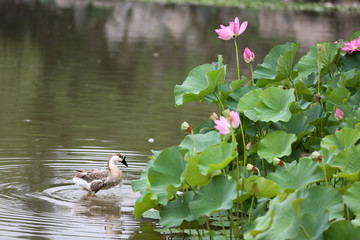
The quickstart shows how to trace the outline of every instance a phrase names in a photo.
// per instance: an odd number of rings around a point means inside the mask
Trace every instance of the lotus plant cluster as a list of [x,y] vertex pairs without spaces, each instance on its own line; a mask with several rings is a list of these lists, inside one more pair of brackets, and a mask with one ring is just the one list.
[[141,193],[135,204],[134,213],[135,218],[155,216],[163,228],[156,230],[173,237],[207,239],[350,239],[359,239],[360,231],[360,62],[359,42],[360,31],[352,34],[350,42],[339,41],[315,44],[304,56],[295,57],[300,44],[291,42],[274,46],[261,63],[252,69],[255,54],[244,45],[243,61],[251,66],[251,81],[240,75],[239,65],[238,38],[246,31],[248,21],[241,22],[237,16],[228,26],[221,25],[215,31],[221,40],[234,40],[238,79],[226,80],[226,67],[220,54],[216,62],[195,67],[181,85],[176,85],[174,89],[176,108],[190,101],[200,101],[218,105],[218,111],[197,125],[184,122],[181,127],[185,134],[183,140],[177,145],[153,152],[139,179],[132,181],[132,189]]

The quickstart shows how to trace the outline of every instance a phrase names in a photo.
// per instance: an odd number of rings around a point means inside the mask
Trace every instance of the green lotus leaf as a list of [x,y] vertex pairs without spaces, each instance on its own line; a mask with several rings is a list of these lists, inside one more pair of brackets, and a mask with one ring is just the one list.
[[[275,183],[274,182],[264,178],[265,177],[253,176],[249,178],[244,180],[244,191],[251,194],[252,196],[256,197],[260,197],[271,198],[281,193],[280,187]],[[240,185],[239,189],[242,189],[242,181],[240,181]]]
[[295,101],[294,89],[285,90],[277,87],[273,87],[267,89],[263,91],[258,95],[259,99],[255,105],[254,109],[255,109],[258,120],[267,122],[271,121],[273,122],[282,121],[286,122],[291,118],[291,113],[289,109],[292,102]]
[[190,210],[193,216],[198,217],[201,215],[209,216],[213,212],[219,210],[225,210],[230,209],[233,205],[233,200],[237,198],[236,187],[236,182],[233,180],[228,180],[224,175],[220,175],[213,178],[210,184],[206,186],[201,188],[195,195],[193,200],[189,204]]
[[254,110],[255,105],[259,99],[259,94],[263,91],[259,89],[255,89],[251,91],[242,96],[239,101],[237,106],[237,110],[243,112],[245,116],[253,121],[257,121],[257,118],[255,108]]
[[[320,187],[313,187],[308,190],[304,189],[291,194],[283,201],[278,197],[270,201],[268,212],[264,216],[260,217],[256,220],[256,227],[251,233],[252,236],[256,236],[256,239],[308,239],[309,237],[312,239],[322,239],[322,233],[329,227],[331,219],[337,218],[341,218],[343,213],[343,206],[341,196],[335,189]],[[303,233],[306,232],[307,236]]]
[[198,163],[199,159],[199,154],[192,156],[188,159],[187,160],[188,163],[186,168],[182,174],[181,177],[181,181],[186,183],[193,187],[196,186],[205,186],[209,184],[211,180],[212,176],[205,176],[200,173],[200,171]]
[[229,95],[225,102],[226,106],[232,110],[236,111],[238,105],[239,99],[240,99],[247,93],[255,89],[259,89],[255,86],[244,86],[246,87],[241,87],[237,89]]
[[283,131],[273,131],[275,132],[271,132],[264,137],[260,142],[258,146],[258,154],[260,158],[264,158],[265,159],[270,163],[271,163],[274,157],[278,157],[289,156],[291,153],[291,144],[296,141],[296,137],[295,134],[290,134]]
[[290,77],[293,66],[294,59],[298,48],[301,45],[298,43],[292,43],[291,45],[291,49],[284,54],[285,55],[280,55],[277,61],[276,70],[276,79],[282,80]]
[[166,228],[174,226],[179,226],[184,220],[189,221],[195,220],[194,219],[190,212],[189,206],[189,202],[193,199],[195,193],[191,192],[185,192],[184,194],[173,201],[169,202],[167,205],[162,207],[160,211],[160,224],[164,227]]
[[149,192],[137,199],[135,203],[134,210],[133,214],[136,220],[137,220],[141,217],[143,213],[157,206],[156,195],[155,193],[150,194]]
[[188,76],[185,80],[182,85],[176,85],[174,89],[175,99],[175,103],[177,107],[187,102],[192,101],[203,100],[206,95],[212,94],[217,86],[223,83],[225,78],[226,66],[222,64],[222,58],[220,55],[219,58],[218,67],[211,64],[207,64],[201,65],[191,70]]
[[340,172],[333,176],[335,178],[346,178],[350,180],[351,181],[355,182],[360,180],[360,171],[355,171],[357,172],[349,173]]
[[318,65],[317,61],[318,55],[318,50],[315,44],[311,49],[305,56],[301,57],[299,61],[298,62],[298,73],[300,78],[306,78],[313,73],[318,73]]
[[258,64],[254,73],[254,78],[257,79],[256,85],[259,87],[264,86],[270,83],[276,83],[285,79],[287,79],[292,69],[293,62],[295,54],[299,45],[289,42],[283,45],[278,45],[272,48],[269,53],[265,56],[263,64]]
[[[332,64],[337,60],[338,52],[338,45],[333,43],[322,43],[312,47],[310,51],[298,61],[298,73],[300,78],[306,78],[310,75],[314,73],[318,75],[319,69],[319,64],[321,69],[321,78],[328,73],[330,69]],[[319,51],[321,53],[319,56]]]
[[270,173],[267,177],[267,179],[272,181],[279,185],[282,190],[290,189],[294,189],[294,190],[303,188],[312,183],[323,180],[324,176],[322,170],[318,166],[318,161],[313,161],[309,158],[302,158],[298,163],[292,166],[287,170],[274,173]]
[[313,95],[313,92],[308,88],[307,88],[306,84],[302,81],[300,81],[295,84],[295,86],[296,90],[299,96],[300,95]]
[[198,164],[199,165],[200,173],[205,176],[211,174],[215,171],[224,169],[238,154],[237,151],[232,150],[237,146],[237,143],[231,142],[233,143],[222,142],[217,145],[207,147],[202,153],[200,153]]
[[339,77],[339,79],[336,83],[339,87],[354,88],[358,89],[360,86],[360,80],[359,82],[360,76],[360,70],[356,69],[351,69],[351,70],[344,72],[343,71]]
[[150,185],[150,192],[155,192],[158,198],[158,202],[163,205],[166,205],[168,200],[172,198],[175,192],[180,189],[182,184],[181,175],[184,170],[186,166],[186,162],[184,160],[184,156],[187,150],[181,149],[177,146],[173,146],[162,151],[156,159],[151,167],[148,172],[148,178]]
[[360,235],[360,228],[355,226],[351,223],[346,220],[340,220],[342,221],[333,222],[330,226],[323,234],[323,239],[330,240],[349,239],[358,239]]
[[296,135],[298,140],[314,130],[315,128],[314,126],[310,125],[309,126],[309,121],[307,117],[303,115],[297,114],[293,114],[288,122],[282,123],[274,123],[274,125],[278,130],[282,129],[284,131],[288,133],[292,133]]
[[315,215],[320,214],[325,211],[328,212],[328,220],[330,221],[334,219],[341,219],[344,214],[344,206],[341,194],[336,189],[332,188],[325,187],[319,186],[315,186],[308,189],[308,195],[301,203],[301,212],[304,213],[314,214]]
[[341,58],[342,65],[343,71],[350,70],[355,68],[356,69],[360,69],[360,52],[354,52],[351,54],[347,54]]
[[334,105],[335,107],[345,104],[350,96],[350,91],[345,88],[337,88],[333,90],[329,95],[326,102],[326,108],[329,109],[333,109]]
[[360,182],[355,182],[351,187],[347,189],[343,196],[343,200],[346,205],[350,208],[352,212],[356,215],[360,213],[360,200],[359,202],[360,196]]
[[189,150],[189,152],[192,156],[194,149],[194,140],[195,138],[196,152],[202,152],[202,151],[209,146],[218,144],[221,140],[219,131],[211,131],[204,134],[194,134],[194,139],[191,134],[187,135],[180,144],[180,147]]
[[332,135],[329,135],[323,138],[320,144],[322,148],[325,148],[330,150],[334,152],[334,155],[336,155],[341,151],[345,149],[345,142],[347,146],[348,147],[355,144],[360,138],[360,132],[354,129],[349,128],[345,128]]
[[154,162],[155,161],[151,160],[149,161],[148,161],[146,166],[145,168],[142,172],[140,178],[137,180],[132,180],[131,183],[132,188],[133,192],[139,191],[143,196],[147,191],[147,190],[150,186],[150,184],[148,180],[148,171]]
[[286,199],[282,201],[281,197],[277,197],[271,200],[269,204],[269,209],[267,213],[263,216],[257,218],[255,222],[257,226],[250,233],[254,238],[263,240],[286,239],[294,239],[298,235],[300,230],[297,222],[297,218],[295,214],[292,206],[294,201],[300,198],[299,194],[294,193],[289,195]]
[[346,173],[354,173],[358,171],[360,171],[360,145],[356,145],[358,146],[353,146],[349,148],[343,150],[338,153],[335,158],[332,166],[334,167],[338,167],[339,168]]
[[315,125],[315,126],[321,123],[322,119],[326,117],[326,113],[323,109],[320,104],[315,104],[301,114],[305,116],[309,119],[310,124]]

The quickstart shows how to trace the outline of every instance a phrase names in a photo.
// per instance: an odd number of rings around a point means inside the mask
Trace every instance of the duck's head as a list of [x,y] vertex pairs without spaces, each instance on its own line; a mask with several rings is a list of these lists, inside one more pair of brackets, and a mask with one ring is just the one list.
[[126,157],[127,156],[117,153],[116,153],[111,156],[109,161],[120,162],[126,166],[127,168],[128,166],[128,165],[125,159]]

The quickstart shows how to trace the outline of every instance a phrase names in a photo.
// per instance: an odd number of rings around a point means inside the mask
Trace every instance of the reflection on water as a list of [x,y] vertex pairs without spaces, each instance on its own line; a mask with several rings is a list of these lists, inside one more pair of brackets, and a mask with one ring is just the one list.
[[[188,103],[178,109],[174,108],[173,86],[183,81],[189,71],[197,65],[214,61],[219,53],[224,55],[224,60],[228,65],[228,79],[236,78],[234,49],[232,43],[217,39],[214,29],[237,16],[249,21],[249,27],[239,40],[240,48],[249,47],[256,53],[256,61],[260,61],[273,45],[291,41],[301,42],[301,52],[307,51],[311,45],[319,41],[331,41],[340,38],[346,39],[359,28],[358,15],[341,13],[279,12],[275,11],[165,4],[90,0],[57,0],[44,3],[37,1],[0,1],[0,218],[0,236],[9,239],[17,238],[40,239],[163,239],[161,235],[153,231],[157,223],[144,219],[136,222],[132,215],[133,207],[138,194],[132,192],[130,185],[131,180],[138,178],[148,159],[151,149],[161,149],[179,143],[184,135],[179,132],[179,125],[185,120],[195,126],[217,109],[204,103]],[[72,179],[76,169],[106,168],[106,160],[114,152],[126,153],[129,167],[121,167],[124,173],[122,185],[105,191],[100,191],[94,199],[72,184]],[[249,75],[247,64],[242,64],[242,73]]]

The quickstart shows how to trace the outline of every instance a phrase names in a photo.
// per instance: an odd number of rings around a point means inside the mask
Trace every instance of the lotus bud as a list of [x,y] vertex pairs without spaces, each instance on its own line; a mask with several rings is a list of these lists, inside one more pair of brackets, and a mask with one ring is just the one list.
[[214,112],[213,112],[210,117],[210,120],[214,120],[219,118],[218,117],[216,113]]
[[344,117],[344,113],[338,108],[337,107],[334,115],[336,120],[341,121]]
[[274,157],[273,160],[273,162],[275,166],[278,165],[281,167],[285,166],[284,165],[284,164],[283,160],[280,159],[276,157]]
[[251,140],[246,146],[246,150],[249,151],[251,148],[251,144],[252,146]]
[[280,165],[281,166],[282,165],[283,167],[283,161],[280,159],[276,157],[273,158],[273,163],[275,166]]
[[246,168],[248,172],[249,171],[252,171],[254,166],[251,164],[247,164]]
[[188,133],[192,133],[191,132],[193,128],[185,121],[181,124],[181,131],[187,131]]
[[312,160],[315,160],[313,161],[318,160],[318,157],[322,155],[317,151],[314,151],[311,155]]
[[230,117],[230,110],[228,109],[224,110],[222,113],[224,116],[225,117],[227,118]]

